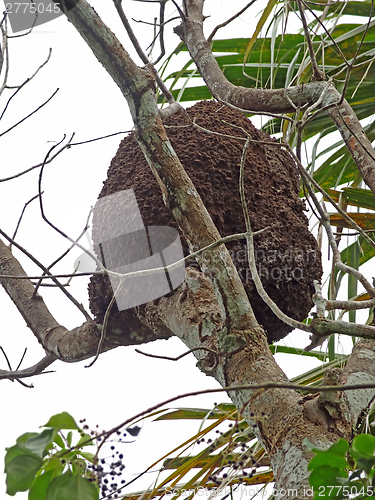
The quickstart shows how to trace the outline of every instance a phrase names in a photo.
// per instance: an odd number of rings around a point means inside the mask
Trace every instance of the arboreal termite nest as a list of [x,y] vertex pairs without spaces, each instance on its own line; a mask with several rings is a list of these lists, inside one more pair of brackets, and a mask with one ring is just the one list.
[[[254,139],[264,143],[250,142],[245,161],[245,193],[253,231],[270,228],[255,237],[255,260],[264,288],[281,310],[294,319],[303,320],[312,308],[313,279],[319,280],[322,274],[321,255],[316,241],[308,229],[308,221],[304,211],[304,204],[299,197],[300,185],[296,166],[291,156],[279,147],[267,145],[263,141],[274,141],[270,136],[256,129],[248,119],[241,113],[213,101],[203,101],[188,109],[186,115],[173,115],[166,122],[168,136],[181,162],[194,184],[219,231],[222,236],[246,231],[239,191],[239,169],[245,141],[234,137],[247,137],[246,133]],[[174,218],[164,204],[160,189],[136,141],[134,134],[130,134],[122,141],[110,167],[99,198],[133,187],[145,226],[168,226],[177,228]],[[273,314],[257,293],[248,268],[245,240],[228,243],[228,249],[244,285],[258,322],[264,327],[270,343],[286,336],[292,329]],[[91,309],[98,323],[102,323],[104,315],[113,294],[111,285],[106,277],[97,275],[92,278],[89,288]],[[134,337],[134,331],[139,329],[139,343],[156,338],[140,323],[133,309],[119,311],[114,303],[111,313],[111,323],[124,335]],[[94,215],[93,228],[94,245],[96,227],[109,222],[96,220]],[[191,125],[194,120],[198,125],[219,134],[211,134]],[[187,251],[187,246],[182,236],[183,247]],[[137,343],[134,339],[129,339],[129,343]]]

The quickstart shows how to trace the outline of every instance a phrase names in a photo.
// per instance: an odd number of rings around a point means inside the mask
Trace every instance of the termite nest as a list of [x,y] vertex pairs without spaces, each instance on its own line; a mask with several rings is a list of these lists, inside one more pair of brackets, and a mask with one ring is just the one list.
[[[245,232],[245,222],[239,194],[239,176],[241,159],[246,138],[251,136],[244,165],[245,194],[253,232],[269,228],[254,237],[256,266],[266,292],[285,314],[301,322],[312,309],[313,280],[320,280],[322,274],[321,255],[317,242],[309,230],[304,203],[299,196],[300,190],[300,181],[296,165],[291,155],[283,149],[266,133],[255,128],[249,119],[241,113],[214,101],[202,101],[187,109],[185,113],[171,116],[165,123],[168,137],[182,164],[194,184],[221,236]],[[161,191],[137,142],[134,133],[130,133],[121,143],[111,164],[99,198],[127,189],[134,190],[144,225],[178,227],[169,209],[164,205]],[[245,239],[226,244],[244,286],[257,320],[264,327],[269,344],[283,338],[293,329],[275,316],[257,293],[249,270]],[[134,309],[119,311],[114,302],[107,331],[116,331],[127,337],[130,344],[141,343],[158,338],[167,338],[172,332],[160,329],[157,334],[140,322]],[[108,278],[102,275],[92,276],[89,288],[90,306],[97,322],[101,324],[113,294]],[[111,215],[103,214],[100,221],[94,212],[93,229],[93,243],[100,227],[111,225]],[[185,256],[188,252],[187,244],[180,231]],[[196,127],[194,123],[208,130]]]

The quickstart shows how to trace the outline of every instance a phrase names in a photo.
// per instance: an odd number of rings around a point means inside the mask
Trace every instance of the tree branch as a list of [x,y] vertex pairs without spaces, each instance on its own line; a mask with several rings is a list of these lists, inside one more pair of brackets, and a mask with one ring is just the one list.
[[321,101],[321,107],[333,106],[327,110],[342,136],[366,183],[375,195],[375,170],[374,166],[375,152],[365,134],[355,113],[345,100],[341,103],[342,95],[331,85],[327,92],[326,82],[312,82],[305,85],[274,90],[237,87],[229,82],[222,72],[203,33],[203,3],[195,0],[186,0],[186,16],[180,25],[174,30],[185,43],[201,75],[213,96],[218,99],[243,109],[263,112],[280,113],[287,113],[294,112],[296,107],[301,107],[307,104],[311,105],[317,102],[325,90],[324,97]]
[[48,355],[44,357],[44,358],[34,365],[25,369],[21,370],[10,371],[4,370],[0,370],[0,380],[4,379],[11,380],[18,380],[22,378],[25,378],[45,373],[50,373],[43,371],[54,362],[58,358],[53,355]]
[[[100,335],[96,322],[88,321],[79,327],[69,331],[58,323],[52,315],[39,294],[34,295],[34,287],[18,261],[12,254],[9,248],[0,239],[0,283],[16,306],[29,327],[48,355],[67,362],[74,362],[89,358],[95,354]],[[109,350],[120,344],[108,343],[103,350]],[[24,276],[24,279],[3,278],[8,275],[12,276]]]

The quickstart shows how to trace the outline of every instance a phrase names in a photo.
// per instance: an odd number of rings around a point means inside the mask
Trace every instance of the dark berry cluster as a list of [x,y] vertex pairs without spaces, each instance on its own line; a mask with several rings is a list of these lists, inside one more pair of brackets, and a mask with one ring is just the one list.
[[238,422],[234,424],[229,424],[229,429],[224,432],[216,429],[216,439],[204,437],[197,440],[197,444],[204,443],[209,444],[208,451],[211,453],[220,449],[223,445],[221,438],[227,436],[229,432],[232,437],[232,442],[219,452],[228,457],[224,464],[215,471],[215,473],[208,478],[218,487],[230,476],[232,484],[246,482],[246,478],[251,478],[257,473],[257,469],[260,465],[253,455],[253,442],[251,437],[247,437],[246,434],[242,433],[240,424]]
[[[88,465],[88,470],[87,479],[91,482],[95,482],[98,486],[100,490],[100,499],[114,499],[119,498],[121,488],[125,485],[126,481],[123,476],[125,468],[125,464],[123,463],[124,455],[116,447],[124,445],[128,435],[126,432],[116,431],[115,436],[116,445],[110,444],[110,455],[105,458],[99,458],[98,463]],[[94,439],[98,446],[101,445],[103,440],[108,438],[103,436],[106,431],[99,431],[97,425],[95,430],[89,431],[89,426],[85,425],[83,427],[86,433],[88,430],[90,434]],[[108,448],[101,447],[101,451],[105,449],[108,451]],[[113,435],[110,439],[114,442]],[[99,457],[103,454],[100,452]],[[84,423],[83,419],[80,423]]]

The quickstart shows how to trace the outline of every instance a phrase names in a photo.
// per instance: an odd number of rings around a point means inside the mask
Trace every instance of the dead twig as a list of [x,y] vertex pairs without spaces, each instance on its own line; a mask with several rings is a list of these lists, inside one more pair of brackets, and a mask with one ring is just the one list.
[[218,365],[219,361],[217,352],[212,349],[206,347],[200,346],[202,347],[196,347],[191,349],[176,357],[163,356],[154,354],[146,353],[138,349],[135,349],[135,353],[136,352],[145,356],[154,358],[159,359],[163,359],[173,361],[177,361],[181,359],[187,355],[193,352],[201,350],[206,351],[214,355],[215,359],[214,365],[209,368],[213,370],[217,365]]
[[[47,355],[40,361],[34,365],[28,368],[21,370],[17,369],[16,371],[8,370],[10,371],[4,370],[0,370],[0,380],[7,379],[12,380],[16,380],[42,374],[51,373],[51,371],[44,371],[47,367],[51,365],[57,358],[56,356],[52,355]],[[32,387],[31,385],[27,387]]]

